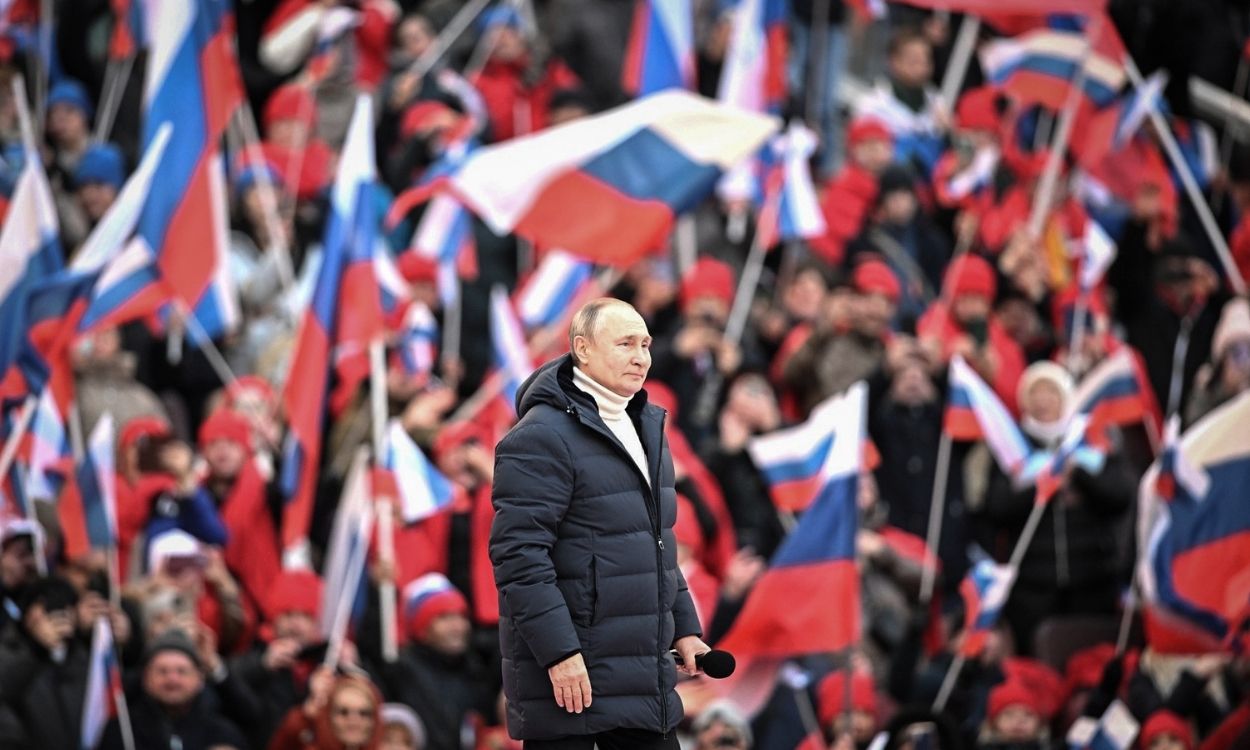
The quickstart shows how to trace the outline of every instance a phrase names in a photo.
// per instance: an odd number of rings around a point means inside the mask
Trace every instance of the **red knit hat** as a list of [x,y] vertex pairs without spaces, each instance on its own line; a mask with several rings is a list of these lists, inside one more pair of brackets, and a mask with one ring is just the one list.
[[[831,673],[823,678],[818,687],[819,719],[823,727],[830,725],[836,716],[845,709],[846,695],[846,677],[844,672],[840,670]],[[870,674],[856,671],[852,674],[850,702],[852,710],[876,715],[877,706],[875,687]]]
[[1043,714],[1037,696],[1019,681],[1008,680],[993,688],[989,693],[987,709],[987,718],[991,723],[1007,708],[1014,705],[1022,705],[1037,714],[1040,718]]
[[317,118],[317,110],[314,97],[306,88],[297,84],[286,84],[275,90],[270,96],[265,106],[263,119],[266,130],[276,122],[294,119],[303,122],[309,130],[315,129]]
[[712,258],[705,257],[699,259],[687,272],[681,283],[680,292],[680,301],[683,309],[687,308],[695,299],[708,296],[723,300],[727,304],[732,304],[735,291],[734,275],[730,266],[723,262]]
[[228,409],[219,409],[202,422],[198,434],[198,438],[201,449],[216,440],[227,440],[235,443],[250,451],[252,443],[250,423],[241,415]]
[[997,104],[999,95],[990,85],[967,90],[959,99],[956,109],[955,126],[962,130],[998,131],[1001,127],[1000,118]]
[[409,284],[424,283],[436,283],[438,271],[437,262],[414,252],[405,252],[400,256],[397,266],[401,275]]
[[154,416],[143,416],[130,419],[122,429],[119,439],[119,448],[125,450],[142,438],[166,437],[172,434],[170,426],[162,417]]
[[897,303],[901,294],[901,286],[892,269],[882,261],[873,259],[859,264],[854,270],[852,279],[856,290],[862,294],[877,293],[883,294],[892,302]]
[[245,375],[238,378],[226,388],[226,404],[231,408],[235,407],[244,394],[255,393],[259,394],[266,404],[272,407],[276,404],[276,395],[272,386],[265,378],[255,375]]
[[997,281],[994,269],[984,258],[971,254],[964,254],[949,265],[944,280],[944,286],[950,289],[952,297],[963,295],[979,295],[993,301],[997,290]]
[[869,117],[860,117],[852,121],[847,132],[847,140],[848,148],[852,148],[867,140],[882,140],[893,143],[893,134],[885,124],[877,119]]
[[1187,750],[1193,750],[1195,746],[1193,732],[1190,726],[1183,718],[1172,712],[1165,710],[1161,710],[1152,714],[1143,725],[1139,737],[1139,745],[1143,750],[1147,750],[1155,739],[1166,734],[1170,734],[1182,743]]
[[466,598],[440,573],[428,573],[408,583],[403,592],[405,632],[412,641],[419,641],[423,639],[430,625],[437,617],[448,614],[457,614],[467,616],[469,611]]
[[432,126],[439,124],[441,119],[458,117],[458,113],[443,102],[431,100],[422,100],[413,104],[405,110],[400,122],[400,133],[405,138],[409,138],[428,129]]
[[282,571],[274,580],[271,587],[266,609],[267,619],[272,620],[283,614],[292,613],[302,613],[315,618],[319,615],[323,593],[323,583],[320,577],[311,571],[303,570]]
[[673,530],[677,542],[690,548],[695,557],[701,555],[705,545],[702,528],[699,523],[697,513],[691,501],[679,492],[677,496],[677,515]]
[[1104,671],[1107,665],[1115,655],[1115,647],[1111,644],[1105,643],[1089,647],[1072,654],[1065,667],[1065,683],[1066,691],[1069,696],[1077,691],[1093,688],[1100,683]]

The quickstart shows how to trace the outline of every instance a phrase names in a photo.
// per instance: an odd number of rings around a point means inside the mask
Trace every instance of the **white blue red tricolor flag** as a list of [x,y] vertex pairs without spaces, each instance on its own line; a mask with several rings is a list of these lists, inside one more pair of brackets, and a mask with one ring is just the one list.
[[367,466],[366,453],[363,449],[356,456],[346,478],[335,516],[324,564],[324,592],[320,623],[321,635],[329,642],[340,641],[345,636],[348,626],[358,619],[363,607],[366,590],[365,581],[368,553],[375,516],[371,490],[370,473]]
[[690,0],[635,0],[635,9],[622,72],[622,89],[631,96],[642,96],[669,88],[695,89],[694,11]]
[[1001,470],[1010,476],[1016,476],[1023,466],[1029,454],[1030,446],[1011,415],[996,394],[961,357],[957,356],[950,361],[949,380],[949,395],[943,429],[954,441],[985,441]]
[[76,471],[74,480],[62,493],[58,502],[57,512],[61,527],[65,554],[68,559],[78,559],[93,550],[110,550],[117,544],[116,473],[114,462],[115,436],[113,418],[107,412],[99,420],[92,431],[84,456]]
[[810,171],[809,163],[817,144],[815,134],[800,123],[792,122],[783,135],[774,138],[769,159],[765,161],[763,201],[757,221],[756,231],[761,234],[760,241],[763,247],[770,248],[779,242],[818,237],[825,233],[826,225],[817,198]]
[[509,409],[515,410],[517,392],[520,386],[534,371],[533,360],[529,353],[523,329],[505,289],[501,286],[497,286],[491,291],[490,310],[491,338],[494,355],[493,362],[503,380],[502,395]]
[[827,479],[826,474],[830,453],[835,443],[838,426],[834,421],[834,415],[844,408],[842,396],[835,395],[815,407],[806,421],[796,426],[778,430],[751,439],[747,446],[750,456],[767,483],[775,506],[779,509],[793,512],[806,509],[817,498]]
[[401,515],[405,523],[416,523],[440,512],[452,509],[461,496],[459,488],[442,474],[427,458],[398,420],[392,420],[387,429],[387,438],[381,468],[390,473],[398,496]]
[[987,558],[979,561],[970,569],[960,585],[960,593],[965,607],[965,629],[959,652],[970,659],[982,653],[988,634],[998,621],[1015,579],[1015,572],[1010,566],[998,564]]
[[107,617],[99,617],[93,627],[90,657],[81,723],[80,747],[84,750],[96,750],[108,723],[117,713],[116,698],[122,689],[120,668],[116,657],[113,634]]
[[1137,736],[1140,728],[1139,724],[1123,702],[1117,699],[1108,707],[1100,718],[1081,717],[1073,725],[1064,739],[1069,750],[1129,750]]
[[593,264],[561,250],[552,250],[547,252],[538,266],[517,292],[515,302],[518,316],[525,327],[529,329],[544,327],[560,322],[570,313],[570,309],[592,279]]

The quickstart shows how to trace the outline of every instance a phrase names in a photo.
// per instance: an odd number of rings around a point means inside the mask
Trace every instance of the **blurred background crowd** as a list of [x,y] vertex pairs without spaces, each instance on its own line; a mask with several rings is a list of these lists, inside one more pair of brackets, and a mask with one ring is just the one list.
[[[1159,453],[1163,418],[1178,414],[1186,428],[1250,388],[1250,312],[1240,280],[1250,274],[1250,122],[1243,113],[1250,6],[1241,0],[1112,0],[1106,17],[1145,76],[1164,70],[1160,119],[1141,121],[1095,152],[1097,118],[1077,116],[1050,181],[1047,166],[1064,117],[993,81],[975,54],[949,102],[939,92],[967,15],[891,2],[788,0],[784,5],[781,116],[808,123],[817,144],[809,164],[825,229],[816,236],[783,242],[767,256],[741,338],[724,334],[753,232],[751,200],[713,195],[681,219],[673,243],[607,277],[607,293],[633,303],[654,335],[649,397],[666,408],[680,494],[679,555],[711,645],[725,634],[797,518],[776,504],[748,446],[754,438],[804,421],[815,407],[859,380],[868,381],[871,457],[859,482],[860,639],[851,653],[799,655],[758,705],[746,706],[697,681],[684,686],[683,745],[694,748],[863,748],[888,727],[888,747],[1064,748],[1072,724],[1119,701],[1142,729],[1128,740],[1144,750],[1250,747],[1250,662],[1233,647],[1184,652],[1149,640],[1131,609],[1139,480]],[[471,219],[472,258],[458,263],[459,298],[440,293],[440,264],[409,249],[423,207],[381,223],[405,301],[387,315],[386,409],[455,491],[456,501],[420,520],[394,519],[394,555],[369,554],[366,579],[334,668],[325,667],[326,554],[353,454],[372,434],[368,388],[351,380],[325,420],[305,549],[283,566],[285,390],[301,317],[315,295],[335,172],[358,92],[373,98],[378,217],[463,139],[500,143],[602,112],[632,98],[623,80],[635,0],[538,0],[493,5],[468,16],[453,0],[236,0],[231,28],[248,111],[225,129],[228,281],[239,317],[202,347],[185,313],[96,327],[69,347],[78,435],[111,418],[115,546],[106,552],[74,541],[62,508],[72,469],[39,483],[25,443],[5,480],[0,561],[0,748],[81,748],[92,702],[88,678],[102,620],[108,623],[125,701],[107,700],[100,747],[177,748],[515,748],[501,724],[497,597],[487,554],[494,443],[511,422],[507,407],[480,395],[494,367],[489,290],[520,288],[549,250]],[[0,31],[0,184],[8,226],[27,161],[14,82],[21,76],[36,114],[34,138],[51,190],[60,245],[70,263],[113,205],[142,154],[146,70],[169,63],[149,54],[142,21],[120,54],[117,30],[166,3],[13,0]],[[950,359],[960,355],[1006,406],[1039,462],[1059,449],[1079,383],[1097,364],[1125,351],[1141,378],[1145,417],[1108,427],[1104,452],[1067,470],[1020,563],[1003,615],[961,670],[940,711],[930,708],[967,633],[960,583],[977,560],[1007,561],[1033,507],[1034,490],[998,464],[983,442],[958,440],[941,452]],[[715,99],[742,0],[693,0],[696,91]],[[1115,258],[1091,289],[1083,288],[1077,250],[1094,222],[1115,245]],[[1014,38],[1072,4],[1037,2],[1036,13],[984,18],[977,42]],[[414,304],[445,332],[425,366],[403,357]],[[1215,222],[1204,224],[1162,142],[1166,122]],[[560,353],[559,323],[526,330],[537,361]],[[382,596],[397,589],[398,655],[385,653]],[[1195,79],[1235,97],[1215,110],[1191,93]],[[933,507],[941,510],[940,542],[926,551]],[[941,503],[932,503],[939,463],[949,468]],[[0,277],[13,272],[12,248],[0,241]],[[926,564],[939,570],[933,591],[921,591]]]

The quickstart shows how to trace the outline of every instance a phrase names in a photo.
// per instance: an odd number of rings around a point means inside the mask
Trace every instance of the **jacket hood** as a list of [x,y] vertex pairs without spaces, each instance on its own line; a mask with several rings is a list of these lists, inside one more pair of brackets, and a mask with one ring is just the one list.
[[[567,353],[542,365],[523,382],[517,391],[515,409],[519,420],[530,410],[540,404],[546,404],[561,410],[567,410],[574,405],[579,405],[593,414],[598,413],[594,400],[573,384],[573,358]],[[638,414],[647,406],[648,400],[646,389],[636,394],[626,408],[627,412]]]

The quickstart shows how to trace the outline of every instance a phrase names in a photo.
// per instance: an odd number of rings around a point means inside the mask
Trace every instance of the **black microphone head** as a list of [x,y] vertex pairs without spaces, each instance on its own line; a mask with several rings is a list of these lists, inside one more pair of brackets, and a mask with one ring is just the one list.
[[726,651],[713,649],[700,655],[696,661],[704,674],[713,679],[723,679],[733,674],[736,668],[736,661],[734,656]]

